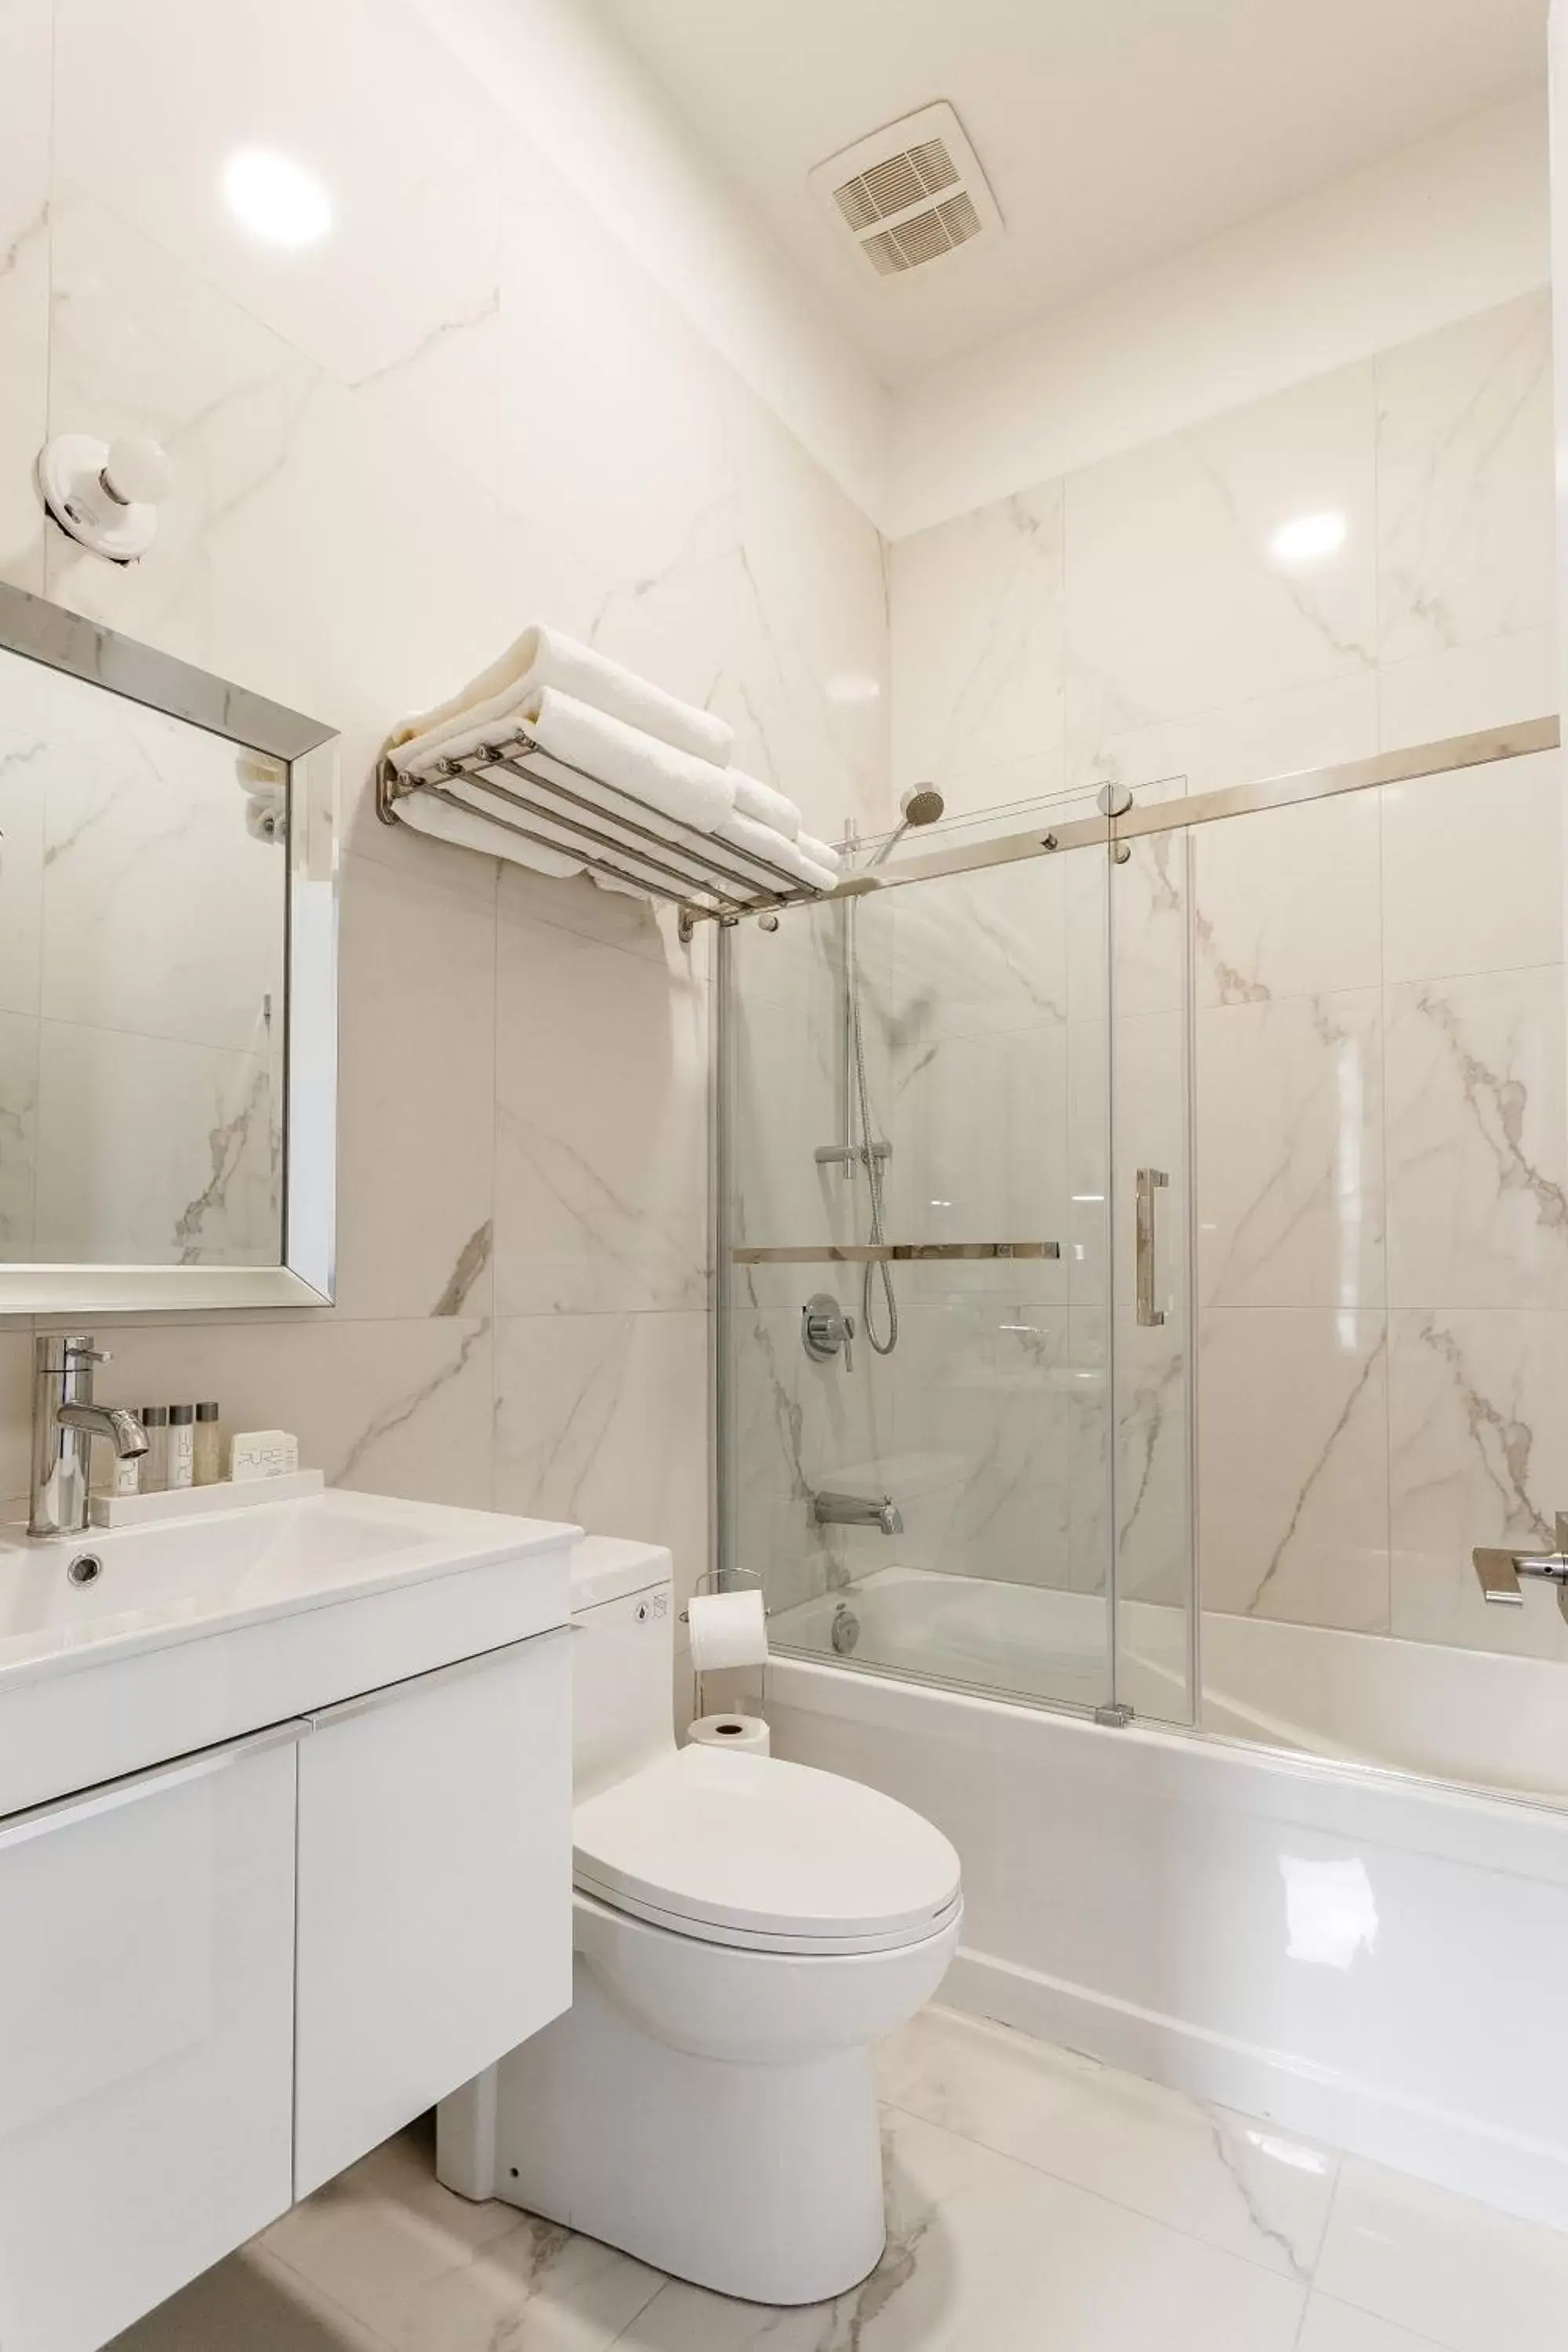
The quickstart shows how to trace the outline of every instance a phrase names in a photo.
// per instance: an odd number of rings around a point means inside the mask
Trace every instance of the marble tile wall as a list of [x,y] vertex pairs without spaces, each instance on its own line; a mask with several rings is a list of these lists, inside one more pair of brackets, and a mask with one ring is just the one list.
[[[1113,1437],[1093,1396],[1110,1303],[1092,1250],[1024,1297],[909,1281],[899,1358],[838,1388],[843,1431],[784,1413],[795,1497],[824,1470],[864,1459],[921,1489],[910,1557],[942,1569],[1092,1587],[1103,1576],[1105,1462],[1114,1442],[1122,1486],[1125,1589],[1180,1600],[1189,1506],[1198,1505],[1205,1604],[1332,1625],[1568,1655],[1568,1636],[1547,1593],[1520,1613],[1484,1609],[1467,1560],[1474,1541],[1534,1541],[1550,1531],[1568,1412],[1560,782],[1554,756],[1244,821],[1139,853],[1116,877],[1116,1118],[1122,1162],[1184,1166],[1183,1097],[1194,1101],[1198,1496],[1185,1490],[1184,1320],[1144,1333],[1114,1301],[1122,1366]],[[1054,794],[1065,811],[1111,779],[1150,797],[1250,780],[1554,711],[1550,301],[1545,289],[1354,366],[904,540],[892,549],[893,785],[935,779],[960,818]],[[1058,869],[1036,867],[898,894],[882,1005],[890,1196],[907,1220],[952,1200],[972,1218],[1071,1218],[1103,1182],[1082,1149],[1102,1128],[1080,1093],[1106,1043],[1069,1003],[1075,948]],[[793,1018],[824,1023],[818,1118],[835,1118],[831,990],[821,977]],[[1336,517],[1337,541],[1309,562],[1277,541],[1285,525]],[[831,1571],[863,1573],[888,1552],[862,1536],[829,1548]],[[790,1321],[775,1301],[774,1346],[790,1357]]]
[[[374,750],[393,720],[460,684],[530,618],[544,614],[733,721],[742,761],[789,788],[820,833],[886,821],[886,564],[879,536],[537,155],[527,138],[400,0],[297,0],[213,16],[195,0],[13,0],[0,29],[0,573],[341,728],[345,799],[339,1293],[335,1310],[267,1319],[137,1322],[115,1334],[114,1393],[216,1394],[236,1422],[291,1424],[331,1477],[373,1488],[541,1512],[671,1542],[684,1581],[707,1563],[709,1416],[706,1155],[709,941],[687,952],[649,909],[382,828],[366,796]],[[30,468],[45,430],[153,431],[170,451],[177,480],[153,554],[122,573],[81,554],[40,520]],[[225,158],[249,142],[297,154],[329,185],[332,234],[292,252],[254,242],[226,213],[219,190]],[[0,1331],[0,1492],[24,1484],[26,1332]]]

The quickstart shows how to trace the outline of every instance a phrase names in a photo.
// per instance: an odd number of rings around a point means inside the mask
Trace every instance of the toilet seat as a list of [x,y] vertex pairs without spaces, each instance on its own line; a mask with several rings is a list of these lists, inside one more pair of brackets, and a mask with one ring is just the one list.
[[696,1939],[759,1950],[828,1956],[892,1950],[938,1936],[958,1915],[962,1903],[958,1855],[945,1837],[913,1811],[859,1782],[781,1759],[689,1745],[579,1806],[574,1820],[574,1881],[581,1892],[617,1910]]

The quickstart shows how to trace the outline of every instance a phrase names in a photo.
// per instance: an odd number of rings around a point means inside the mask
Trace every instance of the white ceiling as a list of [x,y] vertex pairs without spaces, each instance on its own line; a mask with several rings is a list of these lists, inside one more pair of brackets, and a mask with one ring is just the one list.
[[[1547,0],[598,0],[604,13],[644,59],[886,382],[896,383],[1515,92],[1543,78]],[[805,183],[810,167],[887,121],[940,97],[952,100],[978,151],[1004,214],[1007,235],[893,281],[879,280]]]

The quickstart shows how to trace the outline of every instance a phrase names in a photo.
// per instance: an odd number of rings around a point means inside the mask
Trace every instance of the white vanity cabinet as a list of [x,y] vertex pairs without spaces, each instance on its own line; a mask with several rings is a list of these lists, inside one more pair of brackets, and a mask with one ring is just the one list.
[[0,1822],[0,2343],[10,2352],[83,2352],[100,2344],[286,2210],[291,2196],[296,1726],[286,1726]]
[[561,2013],[571,2002],[571,1809],[570,1636],[564,1629],[322,1711],[300,1749],[295,2196],[304,2196]]

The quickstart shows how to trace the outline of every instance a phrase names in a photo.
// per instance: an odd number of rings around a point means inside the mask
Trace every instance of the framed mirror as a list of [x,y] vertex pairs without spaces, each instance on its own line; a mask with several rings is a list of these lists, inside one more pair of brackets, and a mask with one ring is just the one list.
[[0,1312],[66,1313],[327,1304],[332,1297],[336,1098],[337,762],[334,730],[18,590],[0,584]]

